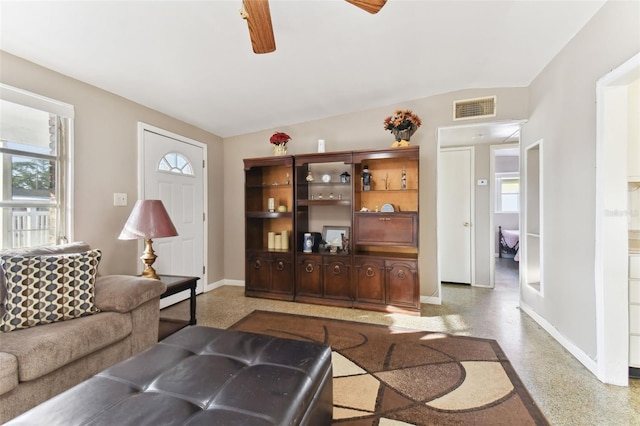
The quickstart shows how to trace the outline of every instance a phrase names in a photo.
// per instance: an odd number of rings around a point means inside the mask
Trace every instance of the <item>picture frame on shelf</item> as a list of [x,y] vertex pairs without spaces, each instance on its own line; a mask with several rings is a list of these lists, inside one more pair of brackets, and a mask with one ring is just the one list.
[[350,226],[323,226],[322,238],[326,245],[332,252],[339,251],[343,251],[348,250],[350,234]]

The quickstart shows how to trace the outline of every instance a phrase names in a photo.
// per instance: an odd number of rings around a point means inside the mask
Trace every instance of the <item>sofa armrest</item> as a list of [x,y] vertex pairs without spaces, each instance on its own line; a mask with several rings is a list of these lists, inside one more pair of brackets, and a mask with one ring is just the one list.
[[158,280],[154,279],[125,275],[109,275],[97,277],[95,285],[95,306],[102,311],[113,311],[121,313],[129,312],[146,302],[156,297],[158,297],[166,291],[166,284]]

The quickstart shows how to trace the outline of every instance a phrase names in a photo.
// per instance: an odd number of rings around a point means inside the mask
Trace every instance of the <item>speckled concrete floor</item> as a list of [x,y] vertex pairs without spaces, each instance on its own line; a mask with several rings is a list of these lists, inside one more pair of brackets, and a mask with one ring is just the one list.
[[[422,305],[421,316],[383,313],[244,297],[244,287],[224,286],[197,297],[197,317],[199,325],[226,328],[254,310],[275,311],[405,327],[461,335],[489,338],[497,340],[527,388],[552,425],[640,425],[640,380],[632,380],[629,387],[620,387],[603,384],[527,315],[518,309],[517,264],[509,259],[502,259],[496,270],[496,288],[492,290],[458,285],[443,285],[443,305]],[[188,301],[164,309],[161,316],[188,318]]]

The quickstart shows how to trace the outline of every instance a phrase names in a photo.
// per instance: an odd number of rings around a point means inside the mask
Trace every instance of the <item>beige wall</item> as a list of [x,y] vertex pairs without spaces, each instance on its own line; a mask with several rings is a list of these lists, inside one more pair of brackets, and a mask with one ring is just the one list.
[[[86,241],[93,247],[103,249],[103,258],[100,268],[101,274],[133,274],[137,272],[140,255],[136,241],[121,241],[117,238],[137,198],[137,126],[140,121],[204,143],[208,145],[209,235],[208,261],[209,282],[216,282],[224,277],[222,256],[223,248],[223,213],[220,204],[223,195],[222,152],[222,138],[105,91],[52,71],[4,52],[0,51],[0,82],[75,106],[74,140],[75,167],[74,239]],[[113,192],[127,193],[129,202],[128,207],[113,207]]]
[[521,141],[524,149],[540,139],[544,139],[542,166],[544,176],[543,203],[543,263],[544,297],[525,287],[522,300],[565,337],[591,358],[596,359],[595,259],[596,129],[596,84],[598,79],[640,51],[640,2],[608,2],[543,71],[530,86],[529,120],[523,128]]
[[[327,151],[390,147],[394,137],[382,127],[382,121],[396,109],[412,108],[421,118],[424,125],[411,137],[411,143],[421,145],[420,184],[420,291],[422,296],[438,297],[436,261],[436,193],[437,127],[454,125],[452,118],[452,106],[454,100],[497,95],[498,116],[489,121],[520,119],[527,117],[527,88],[497,88],[477,90],[464,90],[396,104],[385,107],[352,113],[299,124],[224,139],[225,186],[225,278],[244,281],[244,219],[242,213],[244,208],[243,191],[244,178],[242,158],[267,156],[271,155],[270,137],[274,131],[284,131],[293,137],[288,146],[288,152],[292,154],[316,152],[318,139],[325,139]],[[463,124],[472,124],[482,120],[466,120]]]

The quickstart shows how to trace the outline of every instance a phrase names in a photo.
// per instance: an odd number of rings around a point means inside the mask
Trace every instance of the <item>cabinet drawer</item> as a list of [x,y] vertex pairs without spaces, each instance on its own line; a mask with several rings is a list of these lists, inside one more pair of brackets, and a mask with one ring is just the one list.
[[324,296],[328,298],[350,300],[351,296],[350,286],[351,282],[351,261],[349,257],[341,256],[342,257],[332,256],[323,256],[324,276]]
[[640,305],[629,305],[629,332],[632,334],[640,335]]
[[296,294],[299,296],[303,296],[322,297],[322,260],[321,256],[315,255],[306,255],[301,257],[297,260],[296,277]]
[[416,213],[364,213],[355,215],[355,244],[372,245],[405,246],[417,247],[418,235],[418,217]]
[[417,261],[412,260],[398,259],[391,260],[387,258],[385,265],[387,276],[387,302],[392,305],[414,308],[419,308],[419,283],[417,269]]
[[384,259],[380,258],[365,256],[357,256],[354,258],[355,272],[354,276],[355,282],[355,298],[357,302],[377,304],[384,304],[386,299],[385,288],[385,272]]
[[640,336],[630,336],[629,345],[629,364],[631,367],[640,368]]
[[631,255],[633,256],[629,256],[629,278],[636,279],[640,279],[640,255]]

